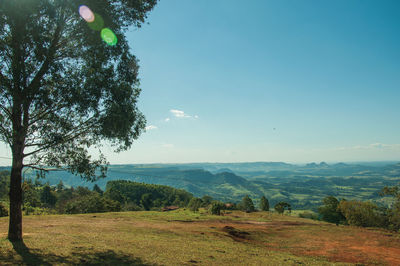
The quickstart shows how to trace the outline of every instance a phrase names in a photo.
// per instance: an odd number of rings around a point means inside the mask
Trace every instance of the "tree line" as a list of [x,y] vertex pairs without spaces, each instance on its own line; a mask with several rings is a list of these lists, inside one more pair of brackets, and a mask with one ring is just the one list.
[[[22,201],[22,209],[25,215],[36,214],[70,214],[104,212],[133,211],[159,210],[167,206],[174,206],[188,209],[195,212],[202,208],[206,209],[210,214],[219,215],[225,210],[240,210],[245,212],[264,211],[270,211],[270,205],[268,199],[264,196],[260,197],[258,209],[254,205],[253,201],[247,194],[239,203],[218,201],[209,196],[195,197],[187,191],[163,185],[147,184],[123,180],[109,181],[104,192],[98,185],[94,185],[92,189],[86,187],[66,188],[61,181],[56,187],[41,183],[40,178],[33,181],[29,179],[23,182],[22,187],[23,194]],[[321,220],[337,224],[367,227],[377,227],[400,231],[400,186],[393,186],[382,189],[381,195],[392,197],[392,203],[389,207],[379,206],[373,202],[365,201],[338,199],[333,196],[324,197],[322,204],[318,209],[318,215],[308,212],[301,213],[299,217]],[[0,173],[0,217],[8,215],[7,201],[9,190],[9,172],[4,171]],[[286,211],[291,212],[291,204],[282,201],[275,204],[274,211],[281,214]]]
[[[388,196],[392,197],[392,203],[387,207],[378,205],[369,201],[365,201],[338,199],[333,196],[324,197],[322,206],[318,210],[319,215],[321,220],[337,224],[337,225],[341,224],[365,227],[377,227],[384,228],[396,231],[400,230],[400,186],[393,186],[391,187],[386,187],[380,192],[381,196]],[[309,216],[305,218],[317,218],[315,217]]]
[[[190,193],[182,189],[178,189],[163,185],[147,184],[123,180],[109,181],[104,192],[98,185],[94,185],[92,189],[80,186],[76,187],[65,187],[61,180],[57,186],[51,186],[47,183],[43,183],[38,178],[35,180],[29,179],[24,181],[22,185],[22,210],[25,215],[56,214],[68,214],[125,211],[159,210],[167,206],[173,206],[187,208],[193,211],[197,211],[201,208],[204,208],[212,214],[220,215],[222,210],[241,210],[247,212],[252,212],[257,211],[251,198],[247,195],[238,203],[230,202],[226,203],[218,201],[207,195],[200,198],[195,197]],[[8,216],[8,211],[7,204],[9,189],[9,171],[0,172],[0,216]],[[263,195],[260,200],[259,209],[263,211],[269,211],[270,208],[268,199]],[[285,207],[290,211],[290,205],[284,202],[281,202],[275,205],[275,210],[282,214]]]

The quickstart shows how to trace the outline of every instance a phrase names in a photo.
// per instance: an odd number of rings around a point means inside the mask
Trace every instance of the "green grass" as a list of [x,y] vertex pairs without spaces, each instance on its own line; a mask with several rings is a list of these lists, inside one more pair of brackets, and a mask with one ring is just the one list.
[[[329,238],[336,237],[336,241],[353,235],[355,239],[359,238],[357,228],[345,227],[338,227],[329,224],[266,212],[246,213],[236,211],[228,213],[223,216],[212,216],[202,212],[198,213],[182,210],[168,212],[132,212],[74,215],[62,215],[30,216],[24,217],[24,243],[11,243],[6,238],[8,218],[0,218],[0,265],[31,264],[38,265],[55,264],[59,265],[82,264],[135,265],[295,265],[299,264],[314,265],[331,265],[335,263],[348,265],[355,261],[333,257],[329,254],[314,252],[322,246],[318,239],[314,239],[315,235],[326,234],[325,240],[329,242]],[[392,236],[392,240],[384,239],[378,244],[383,247],[390,241],[392,249],[400,249],[400,244],[392,241],[397,236]],[[230,235],[230,229],[243,233],[243,238]],[[342,250],[338,246],[333,252],[341,254]],[[310,243],[303,238],[310,233]],[[371,260],[376,258],[367,254],[365,258]],[[319,242],[314,247],[314,241]]]

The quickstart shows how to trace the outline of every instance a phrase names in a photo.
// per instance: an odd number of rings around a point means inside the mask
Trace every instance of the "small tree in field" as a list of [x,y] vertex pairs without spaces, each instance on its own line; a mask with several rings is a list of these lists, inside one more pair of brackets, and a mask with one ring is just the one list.
[[334,223],[337,225],[342,222],[345,221],[345,218],[339,209],[339,202],[336,198],[332,196],[328,196],[323,199],[323,204],[318,210],[322,217],[322,220],[329,222]]
[[223,203],[215,201],[216,202],[212,202],[209,209],[209,213],[215,215],[220,215],[221,213],[222,208],[223,210]]
[[264,196],[262,196],[260,200],[260,210],[263,211],[269,211],[269,203],[268,199]]
[[289,203],[285,202],[280,202],[278,203],[274,206],[275,211],[276,211],[280,214],[284,213],[285,208],[287,208],[290,214],[291,210],[291,205]]
[[202,204],[203,203],[201,199],[199,198],[193,197],[189,202],[188,207],[191,211],[196,212],[198,211]]
[[8,211],[4,205],[3,206],[2,202],[0,202],[0,217],[3,217],[8,216]]
[[249,196],[247,194],[242,200],[241,204],[241,208],[243,211],[250,212],[254,212],[255,210],[255,208],[253,202]]
[[[13,157],[10,180],[10,213],[8,239],[13,240],[22,240],[22,199],[21,178],[22,168],[29,167],[45,172],[50,167],[64,169],[91,181],[105,175],[107,161],[100,151],[99,158],[92,158],[87,151],[89,147],[100,148],[104,141],[114,146],[116,151],[127,150],[145,128],[146,121],[136,104],[140,93],[137,60],[131,53],[125,35],[126,30],[133,25],[138,27],[145,21],[146,15],[154,6],[158,0],[82,1],[89,6],[80,6],[83,2],[72,0],[53,1],[49,0],[2,0],[0,4],[0,140],[9,146]],[[96,170],[100,170],[100,174],[96,175]]]

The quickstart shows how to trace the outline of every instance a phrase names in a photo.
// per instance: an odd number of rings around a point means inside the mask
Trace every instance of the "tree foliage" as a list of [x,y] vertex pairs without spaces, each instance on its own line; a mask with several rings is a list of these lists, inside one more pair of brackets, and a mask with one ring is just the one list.
[[253,202],[249,196],[247,195],[244,197],[243,197],[242,201],[240,205],[240,206],[243,211],[250,212],[254,212],[255,210],[255,208]]
[[388,218],[389,228],[393,230],[400,231],[400,187],[398,186],[394,186],[390,187],[385,187],[382,191],[382,195],[391,196],[395,199],[392,205],[388,210]]
[[132,203],[139,206],[150,209],[152,207],[160,207],[172,205],[182,206],[187,206],[193,196],[192,194],[180,189],[176,189],[168,186],[149,184],[140,183],[123,180],[119,180],[115,181],[108,181],[104,195],[104,196],[121,203],[122,205]]
[[338,207],[339,209],[346,219],[347,223],[350,225],[366,227],[384,227],[386,222],[385,216],[380,211],[377,205],[370,202],[363,202],[354,200],[352,201],[347,201],[341,200]]
[[8,216],[8,211],[6,207],[4,206],[2,202],[0,202],[0,217],[4,217]]
[[223,210],[224,206],[225,205],[221,202],[217,201],[213,201],[210,206],[208,211],[209,211],[210,214],[215,215],[221,215],[221,210]]
[[328,196],[323,199],[323,204],[318,210],[318,211],[322,218],[322,220],[333,223],[337,224],[337,225],[345,220],[345,218],[339,209],[339,200],[332,196]]
[[262,196],[260,200],[260,210],[263,211],[269,211],[269,203],[268,199],[264,196]]
[[10,173],[7,171],[1,171],[0,174],[0,200],[8,198],[9,189],[10,179]]
[[203,203],[202,199],[200,198],[193,197],[189,202],[188,205],[188,207],[191,211],[196,212],[197,212],[202,205]]
[[48,184],[46,184],[42,189],[40,195],[40,199],[41,201],[45,206],[52,207],[54,206],[57,200],[57,199],[54,192],[53,192]]
[[291,205],[289,203],[281,201],[282,202],[278,202],[274,207],[275,211],[276,211],[280,214],[284,213],[285,208],[287,208],[290,213],[291,211]]
[[87,213],[108,212],[113,212],[121,210],[121,205],[119,202],[108,199],[109,198],[102,197],[97,193],[80,197],[79,197],[67,203],[65,209],[65,213],[73,214],[78,213]]

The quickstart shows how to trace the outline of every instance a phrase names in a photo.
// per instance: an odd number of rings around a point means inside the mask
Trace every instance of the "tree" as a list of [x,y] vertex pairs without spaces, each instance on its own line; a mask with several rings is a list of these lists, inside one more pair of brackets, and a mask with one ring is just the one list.
[[[94,180],[105,175],[106,161],[101,152],[99,158],[92,158],[87,151],[89,147],[101,148],[102,143],[108,143],[120,151],[128,149],[144,130],[146,121],[136,104],[140,93],[137,60],[131,53],[125,35],[126,30],[130,27],[139,27],[145,21],[147,13],[155,6],[157,0],[145,0],[85,1],[88,6],[79,6],[80,2],[72,0],[55,1],[45,0],[20,0],[16,1],[0,1],[0,140],[9,146],[13,157],[10,181],[10,213],[8,239],[13,240],[22,240],[22,204],[21,175],[23,167],[31,167],[43,173],[49,167],[65,169],[87,180]],[[96,175],[96,170],[100,170],[100,174]]]
[[144,209],[146,210],[150,210],[150,208],[151,208],[153,204],[152,203],[152,195],[149,193],[147,193],[142,195],[141,200],[140,202]]
[[210,214],[215,215],[220,215],[224,205],[223,203],[217,201],[213,201],[210,206],[209,211]]
[[394,201],[392,205],[388,210],[388,215],[389,229],[395,230],[398,231],[400,230],[400,187],[398,186],[394,186],[390,187],[385,187],[382,191],[382,196],[392,196],[394,197]]
[[255,208],[253,202],[249,196],[247,194],[242,200],[241,204],[241,208],[243,211],[250,212],[254,212],[255,210]]
[[275,211],[276,211],[280,214],[284,213],[285,208],[287,208],[290,213],[291,211],[291,205],[289,203],[285,202],[281,202],[277,203],[274,207]]
[[338,207],[339,205],[339,200],[332,196],[328,196],[323,199],[323,204],[322,206],[318,208],[318,211],[322,217],[322,220],[332,223],[334,223],[337,225],[342,222],[345,221],[345,218],[341,212]]
[[2,202],[0,202],[0,217],[3,217],[8,216],[8,211],[4,205],[3,206]]
[[211,196],[205,195],[201,198],[202,202],[202,206],[201,204],[202,207],[206,207],[210,205],[212,203],[213,199]]
[[203,202],[200,198],[193,197],[189,202],[188,205],[188,207],[191,211],[196,212],[198,211],[201,206]]
[[56,197],[51,190],[50,186],[47,183],[42,189],[41,193],[40,194],[40,199],[44,206],[49,207],[53,207],[56,203],[57,199]]
[[10,180],[9,176],[9,172],[7,171],[1,171],[0,174],[0,199],[6,199],[7,195],[8,197],[9,189],[9,180]]
[[65,187],[62,181],[63,180],[60,180],[57,186],[57,192],[62,192],[63,191]]
[[261,211],[269,211],[269,203],[268,199],[264,196],[262,196],[260,200],[260,207]]
[[95,184],[93,188],[93,191],[99,193],[99,195],[103,195],[103,192],[100,187],[96,184]]
[[369,202],[353,201],[346,201],[342,200],[339,204],[339,209],[343,214],[346,219],[347,223],[350,225],[366,227],[380,227],[386,223],[385,216],[380,213],[378,206],[373,203]]

